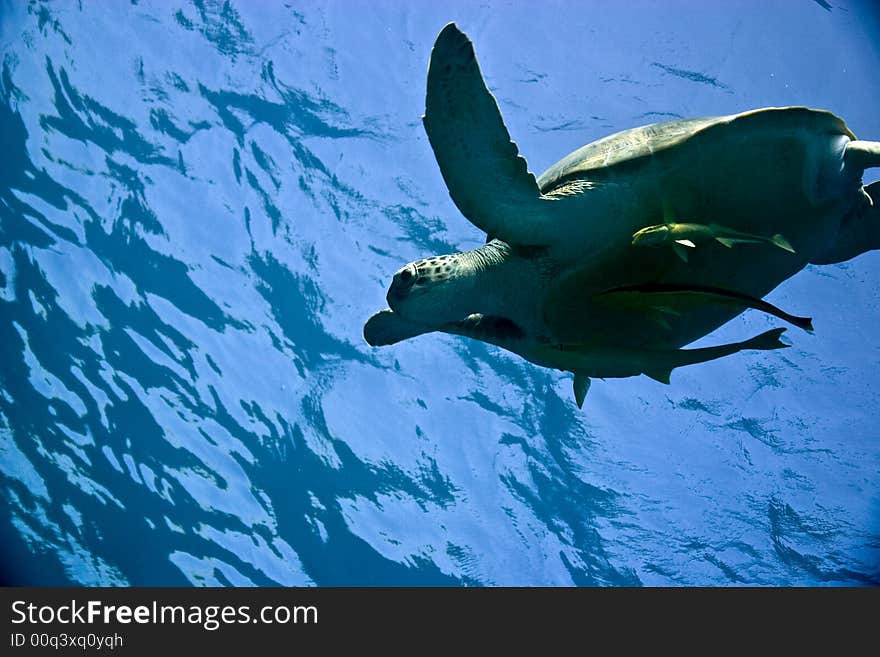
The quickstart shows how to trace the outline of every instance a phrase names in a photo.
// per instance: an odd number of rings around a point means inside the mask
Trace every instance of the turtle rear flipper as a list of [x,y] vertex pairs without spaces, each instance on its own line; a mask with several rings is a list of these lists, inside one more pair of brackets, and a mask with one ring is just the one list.
[[880,167],[880,142],[860,140],[850,141],[846,146],[844,158],[846,168],[851,170],[860,177],[863,171],[868,168],[876,167]]
[[780,337],[787,330],[783,328],[775,328],[767,331],[759,335],[745,341],[741,342],[741,350],[772,350],[784,348],[788,348],[789,345],[781,341]]
[[880,180],[864,187],[864,196],[859,204],[843,218],[835,240],[826,250],[810,260],[811,264],[819,265],[832,264],[843,262],[869,251],[880,249]]
[[785,332],[786,328],[775,328],[767,331],[759,335],[741,342],[702,348],[676,350],[671,352],[665,352],[659,351],[654,353],[654,358],[645,358],[645,365],[642,370],[645,375],[664,384],[669,384],[672,370],[684,366],[708,362],[747,350],[772,350],[789,347],[779,337]]
[[582,408],[586,395],[589,390],[591,382],[588,377],[576,374],[573,381],[573,387],[576,403],[579,409]]

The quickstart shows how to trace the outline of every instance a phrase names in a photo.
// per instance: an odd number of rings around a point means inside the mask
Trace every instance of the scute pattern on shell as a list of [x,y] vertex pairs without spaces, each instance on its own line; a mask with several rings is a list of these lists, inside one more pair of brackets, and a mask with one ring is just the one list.
[[[556,195],[560,186],[573,180],[593,177],[600,178],[619,167],[638,167],[640,162],[679,146],[696,135],[712,129],[727,127],[735,131],[771,128],[818,135],[841,134],[856,139],[843,120],[830,112],[802,107],[764,108],[733,115],[667,121],[625,130],[594,141],[573,152],[558,162],[539,177],[538,184],[542,192]],[[719,131],[718,138],[723,139],[730,134]]]

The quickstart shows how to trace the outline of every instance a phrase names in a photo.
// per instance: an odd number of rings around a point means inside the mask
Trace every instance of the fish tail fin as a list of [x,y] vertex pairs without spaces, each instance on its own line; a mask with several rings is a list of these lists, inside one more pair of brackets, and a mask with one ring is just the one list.
[[814,333],[814,328],[812,322],[812,318],[808,317],[799,317],[793,316],[792,324],[800,328],[809,333]]
[[781,234],[774,234],[769,240],[776,246],[788,252],[795,253],[795,249],[791,245]]
[[784,328],[777,328],[765,332],[741,343],[742,350],[772,350],[782,348],[786,348],[790,346],[780,340],[780,336],[787,330]]

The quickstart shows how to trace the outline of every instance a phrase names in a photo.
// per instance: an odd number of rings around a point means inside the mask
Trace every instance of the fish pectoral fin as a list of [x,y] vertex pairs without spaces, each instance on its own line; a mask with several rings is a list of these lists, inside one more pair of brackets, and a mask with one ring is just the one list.
[[792,246],[781,234],[775,234],[770,238],[772,243],[776,246],[782,249],[791,253],[796,253],[795,249]]
[[671,331],[672,328],[668,318],[671,317],[681,316],[681,313],[673,308],[666,306],[654,306],[651,310],[655,311],[651,315],[652,321],[661,328],[667,331]]
[[573,389],[577,405],[579,409],[583,407],[585,397],[590,387],[591,383],[590,378],[580,375],[575,375],[573,383]]
[[678,257],[684,262],[687,263],[688,261],[688,253],[686,248],[677,243],[673,244],[673,250]]
[[643,373],[650,378],[661,383],[669,385],[672,369],[671,367],[661,366],[657,367],[644,368]]
[[692,248],[696,248],[696,244],[692,241],[688,239],[679,239],[674,241],[676,242],[674,243],[687,247]]

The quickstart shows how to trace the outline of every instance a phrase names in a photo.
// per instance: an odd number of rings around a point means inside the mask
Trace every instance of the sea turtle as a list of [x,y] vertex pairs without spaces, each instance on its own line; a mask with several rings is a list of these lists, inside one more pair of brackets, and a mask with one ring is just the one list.
[[[671,121],[630,129],[590,143],[560,160],[536,180],[511,140],[495,100],[483,81],[470,40],[452,22],[439,33],[430,59],[424,125],[450,195],[462,214],[489,236],[485,245],[475,250],[417,260],[395,272],[387,297],[389,307],[370,318],[363,329],[366,342],[377,347],[433,331],[464,335],[504,347],[537,364],[575,373],[575,397],[580,407],[591,377],[619,377],[643,373],[668,383],[671,369],[749,349],[781,348],[780,328],[743,342],[700,350],[680,350],[748,308],[757,308],[807,328],[806,324],[759,299],[806,265],[839,262],[880,247],[880,183],[862,187],[863,169],[880,165],[880,142],[858,141],[842,120],[830,112],[799,107],[759,109],[728,116]],[[736,236],[736,241],[705,240],[684,259],[668,248],[646,248],[638,243],[646,228],[686,225],[691,235]]]

